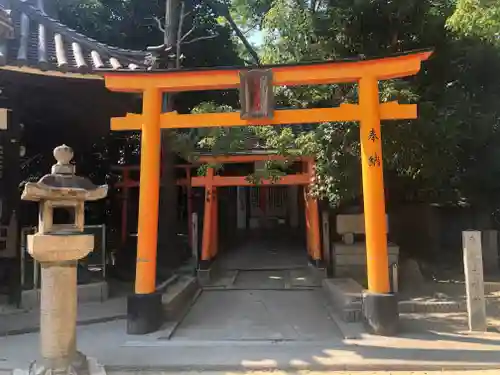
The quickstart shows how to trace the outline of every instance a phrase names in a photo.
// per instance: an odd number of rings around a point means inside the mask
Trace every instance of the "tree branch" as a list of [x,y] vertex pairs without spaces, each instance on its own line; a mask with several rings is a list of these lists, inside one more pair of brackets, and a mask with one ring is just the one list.
[[161,22],[160,18],[156,17],[152,17],[152,18],[156,23],[159,30],[163,33],[165,33],[165,29],[163,25],[162,24],[162,20]]
[[208,4],[213,10],[216,14],[225,18],[231,27],[243,44],[254,60],[257,65],[260,65],[260,59],[257,53],[237,25],[232,17],[228,8],[226,5],[220,4],[213,1],[208,1]]
[[195,29],[195,26],[193,26],[180,40],[181,42],[185,40]]
[[181,43],[185,45],[189,44],[203,40],[206,40],[215,38],[219,36],[218,32],[213,35],[210,35],[198,37],[186,42]]
[[260,59],[257,53],[244,35],[236,24],[234,20],[230,14],[228,10],[224,16],[234,31],[254,60],[257,65],[260,65]]

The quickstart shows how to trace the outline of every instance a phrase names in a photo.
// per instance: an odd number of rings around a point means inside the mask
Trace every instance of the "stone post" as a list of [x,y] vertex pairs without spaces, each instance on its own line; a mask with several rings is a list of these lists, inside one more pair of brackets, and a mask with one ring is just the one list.
[[236,203],[237,209],[237,229],[246,229],[247,223],[247,195],[248,193],[245,187],[237,187],[237,205]]
[[[95,186],[88,179],[75,176],[75,167],[70,163],[73,157],[72,149],[64,145],[56,148],[53,152],[57,162],[52,168],[52,173],[44,176],[38,183],[27,183],[21,199],[38,202],[40,207],[38,233],[28,236],[28,250],[35,260],[41,264],[41,297],[40,344],[41,360],[36,362],[31,370],[36,374],[65,374],[92,373],[95,366],[89,363],[86,357],[76,350],[77,289],[77,262],[94,249],[94,236],[83,234],[84,224],[84,202],[103,199],[107,194],[107,186]],[[68,223],[54,224],[54,209],[64,209],[70,211]]]
[[329,209],[327,209],[322,212],[322,233],[323,247],[322,245],[323,253],[323,258],[326,265],[326,269],[327,277],[334,277],[334,266],[331,251],[330,232],[329,213]]
[[198,268],[199,256],[199,246],[198,219],[198,214],[195,212],[192,213],[191,222],[191,233],[192,237],[191,239],[192,249],[192,253],[195,265],[195,268]]
[[470,331],[486,331],[487,327],[487,320],[484,293],[483,264],[482,259],[481,236],[481,232],[477,231],[464,231],[462,234],[464,253],[464,271],[465,275],[467,299],[468,319],[469,327]]

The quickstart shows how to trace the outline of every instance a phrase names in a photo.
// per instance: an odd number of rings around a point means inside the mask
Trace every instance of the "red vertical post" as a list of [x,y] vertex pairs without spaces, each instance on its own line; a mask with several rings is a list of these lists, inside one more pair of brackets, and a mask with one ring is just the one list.
[[213,230],[212,220],[213,216],[213,211],[212,207],[214,203],[212,182],[214,174],[213,168],[208,168],[206,179],[205,192],[204,214],[203,233],[202,248],[201,261],[206,262],[210,261],[211,257],[211,244],[213,240],[212,236]]
[[217,255],[218,251],[218,230],[219,232],[218,225],[218,193],[217,188],[214,187],[212,190],[212,195],[213,201],[211,210],[212,216],[212,233],[211,254],[212,259]]
[[[307,198],[308,202],[307,206],[308,210],[309,227],[310,249],[310,255],[313,261],[321,261],[321,243],[320,234],[319,211],[318,203],[317,199],[308,194]],[[308,172],[311,182],[314,178],[314,161],[310,160],[307,164]]]
[[[304,208],[305,218],[306,240],[307,252],[310,257],[311,255],[311,231],[310,214],[309,205],[308,192],[308,188],[307,186],[303,186],[303,192]],[[308,171],[308,163],[304,161],[302,163],[302,171],[305,173],[309,172]]]
[[122,173],[123,182],[122,180],[123,185],[122,189],[122,202],[121,225],[121,243],[123,247],[126,244],[128,235],[128,214],[129,182],[129,169],[125,166]]
[[191,177],[191,168],[189,167],[185,167],[185,172],[187,180],[186,190],[187,198],[187,211],[188,233],[188,244],[191,248],[192,246],[192,227],[191,222],[193,210],[192,194]]
[[307,252],[310,257],[311,255],[311,234],[310,213],[309,208],[308,193],[308,189],[305,185],[303,188],[304,205],[305,217],[306,240]]
[[135,293],[143,295],[154,295],[156,288],[157,251],[158,228],[159,198],[160,189],[161,139],[160,117],[161,113],[161,100],[162,94],[159,89],[151,88],[143,92],[143,115],[144,122],[142,126],[141,143],[140,180],[138,226],[136,278]]

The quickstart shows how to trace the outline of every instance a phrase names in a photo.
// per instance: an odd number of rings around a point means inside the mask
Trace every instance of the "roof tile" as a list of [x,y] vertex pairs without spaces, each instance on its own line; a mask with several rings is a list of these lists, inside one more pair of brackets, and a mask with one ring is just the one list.
[[25,66],[42,70],[55,70],[63,72],[90,73],[98,69],[128,70],[135,69],[145,69],[149,66],[146,61],[147,52],[124,49],[111,46],[101,43],[70,28],[44,13],[33,0],[10,0],[11,11],[0,6],[0,65]]

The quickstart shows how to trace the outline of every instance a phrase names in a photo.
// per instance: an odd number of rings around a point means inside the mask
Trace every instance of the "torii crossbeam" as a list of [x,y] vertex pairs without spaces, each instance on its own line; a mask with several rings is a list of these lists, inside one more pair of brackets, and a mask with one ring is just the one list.
[[[157,329],[159,323],[154,321],[154,310],[161,308],[161,299],[155,293],[160,167],[160,129],[296,124],[341,121],[360,121],[361,155],[367,259],[368,291],[364,298],[364,316],[375,333],[394,333],[397,322],[397,299],[390,291],[386,230],[382,149],[380,120],[413,119],[417,117],[417,106],[395,102],[383,103],[379,101],[378,81],[399,78],[416,74],[420,70],[422,62],[430,57],[432,51],[417,51],[383,58],[358,60],[329,61],[320,63],[255,67],[196,69],[192,70],[114,71],[103,71],[106,87],[111,91],[143,93],[143,114],[129,114],[125,117],[111,119],[111,130],[138,130],[142,132],[136,287],[136,295],[129,299],[129,311],[136,327],[129,330],[144,333]],[[180,114],[174,112],[162,113],[162,93],[169,92],[234,89],[240,87],[241,73],[257,69],[265,69],[272,72],[272,85],[278,86],[316,85],[338,83],[358,83],[359,104],[344,104],[336,108],[275,110],[272,117],[255,119],[242,119],[239,113]]]

